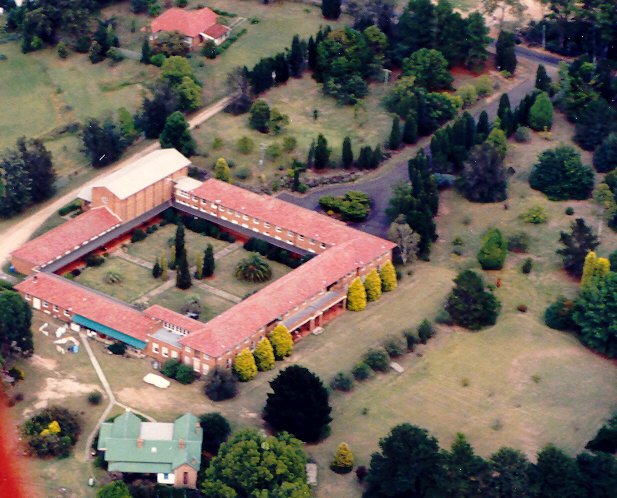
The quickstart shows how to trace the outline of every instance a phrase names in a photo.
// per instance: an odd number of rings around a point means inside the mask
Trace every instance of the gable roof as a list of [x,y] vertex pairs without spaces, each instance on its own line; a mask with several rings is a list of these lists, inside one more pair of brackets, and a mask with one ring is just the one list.
[[151,24],[151,29],[153,33],[164,31],[176,31],[188,37],[194,38],[203,33],[209,28],[217,23],[217,14],[208,8],[204,8],[195,10],[188,10],[175,7],[169,9],[154,19]]
[[12,253],[12,257],[16,257],[29,262],[36,266],[42,266],[51,262],[78,248],[82,244],[109,231],[120,224],[122,220],[106,207],[99,207],[85,212],[36,238],[31,240]]
[[199,330],[203,325],[203,323],[188,317],[159,305],[153,305],[143,311],[147,316],[175,325],[189,332],[193,332]]
[[79,192],[78,198],[88,201],[92,201],[92,189],[98,187],[105,187],[118,198],[124,199],[165,178],[190,165],[191,161],[175,149],[158,149],[144,156],[124,167],[86,187]]

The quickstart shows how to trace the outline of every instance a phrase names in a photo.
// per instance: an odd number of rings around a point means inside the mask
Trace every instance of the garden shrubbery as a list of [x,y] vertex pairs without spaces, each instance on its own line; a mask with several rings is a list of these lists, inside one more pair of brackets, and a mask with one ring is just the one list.
[[498,229],[489,229],[482,239],[482,245],[478,253],[477,258],[483,270],[497,270],[502,268],[506,258],[508,249],[507,244],[501,233]]
[[68,457],[72,448],[78,440],[81,430],[77,414],[59,406],[53,406],[42,410],[24,423],[21,428],[21,433],[30,451],[39,457]]
[[371,201],[369,195],[363,192],[357,191],[349,191],[341,196],[322,196],[319,200],[320,207],[327,212],[332,211],[341,215],[342,219],[346,221],[357,222],[365,220],[370,213],[371,205]]

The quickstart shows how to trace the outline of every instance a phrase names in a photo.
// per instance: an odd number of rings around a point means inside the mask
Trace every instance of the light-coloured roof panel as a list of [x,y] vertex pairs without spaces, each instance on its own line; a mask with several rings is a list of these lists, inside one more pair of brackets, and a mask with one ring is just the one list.
[[156,440],[161,441],[168,440],[172,440],[173,436],[174,424],[172,423],[162,423],[146,422],[142,422],[141,426],[140,437],[146,440]]

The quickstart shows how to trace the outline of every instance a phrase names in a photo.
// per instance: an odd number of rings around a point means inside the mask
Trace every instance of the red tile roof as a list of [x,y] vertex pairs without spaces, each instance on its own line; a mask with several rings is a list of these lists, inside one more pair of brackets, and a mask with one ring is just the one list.
[[75,313],[142,341],[146,341],[149,334],[153,333],[161,328],[160,323],[128,305],[121,303],[92,291],[56,275],[38,272],[15,286],[19,292],[33,296],[64,309],[69,310],[71,314]]
[[44,265],[58,258],[75,249],[83,243],[110,230],[121,223],[121,219],[105,207],[100,207],[88,211],[74,218],[28,242],[12,253],[13,256],[37,265]]
[[147,316],[172,324],[184,329],[190,332],[194,332],[203,328],[203,323],[158,305],[154,305],[143,311]]
[[210,8],[204,8],[196,10],[187,10],[174,7],[166,11],[152,21],[151,26],[152,33],[156,33],[162,31],[177,31],[189,37],[193,38],[197,37],[200,33],[204,33],[211,27],[217,23],[217,15]]
[[214,24],[205,31],[204,30],[204,34],[205,34],[216,40],[217,39],[223,36],[228,32],[230,31],[230,28],[226,26],[219,24]]

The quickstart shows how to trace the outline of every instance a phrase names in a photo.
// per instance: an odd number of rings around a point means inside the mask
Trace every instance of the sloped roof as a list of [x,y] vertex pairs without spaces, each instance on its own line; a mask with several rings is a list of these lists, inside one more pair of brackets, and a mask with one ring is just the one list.
[[50,274],[39,272],[29,277],[15,286],[18,291],[34,296],[84,317],[143,342],[147,342],[149,334],[153,333],[160,328],[160,323],[128,305],[88,289],[54,274]]
[[214,24],[204,31],[204,34],[216,40],[224,35],[231,30],[229,27],[219,24]]
[[158,149],[124,167],[86,187],[79,192],[78,198],[88,201],[92,200],[92,189],[98,187],[104,187],[120,199],[124,199],[165,178],[191,164],[190,160],[175,149]]
[[106,232],[119,225],[123,221],[106,207],[99,207],[85,212],[36,238],[28,242],[15,251],[11,255],[39,266],[47,264],[73,250],[89,240]]
[[197,37],[200,33],[204,33],[207,29],[217,23],[217,14],[208,8],[204,8],[195,10],[187,10],[175,7],[169,9],[154,19],[151,24],[151,29],[153,33],[164,31],[176,31],[192,38]]
[[193,332],[200,329],[203,325],[203,323],[188,317],[159,305],[153,305],[143,311],[146,315],[161,321],[173,324],[186,330],[189,332]]

